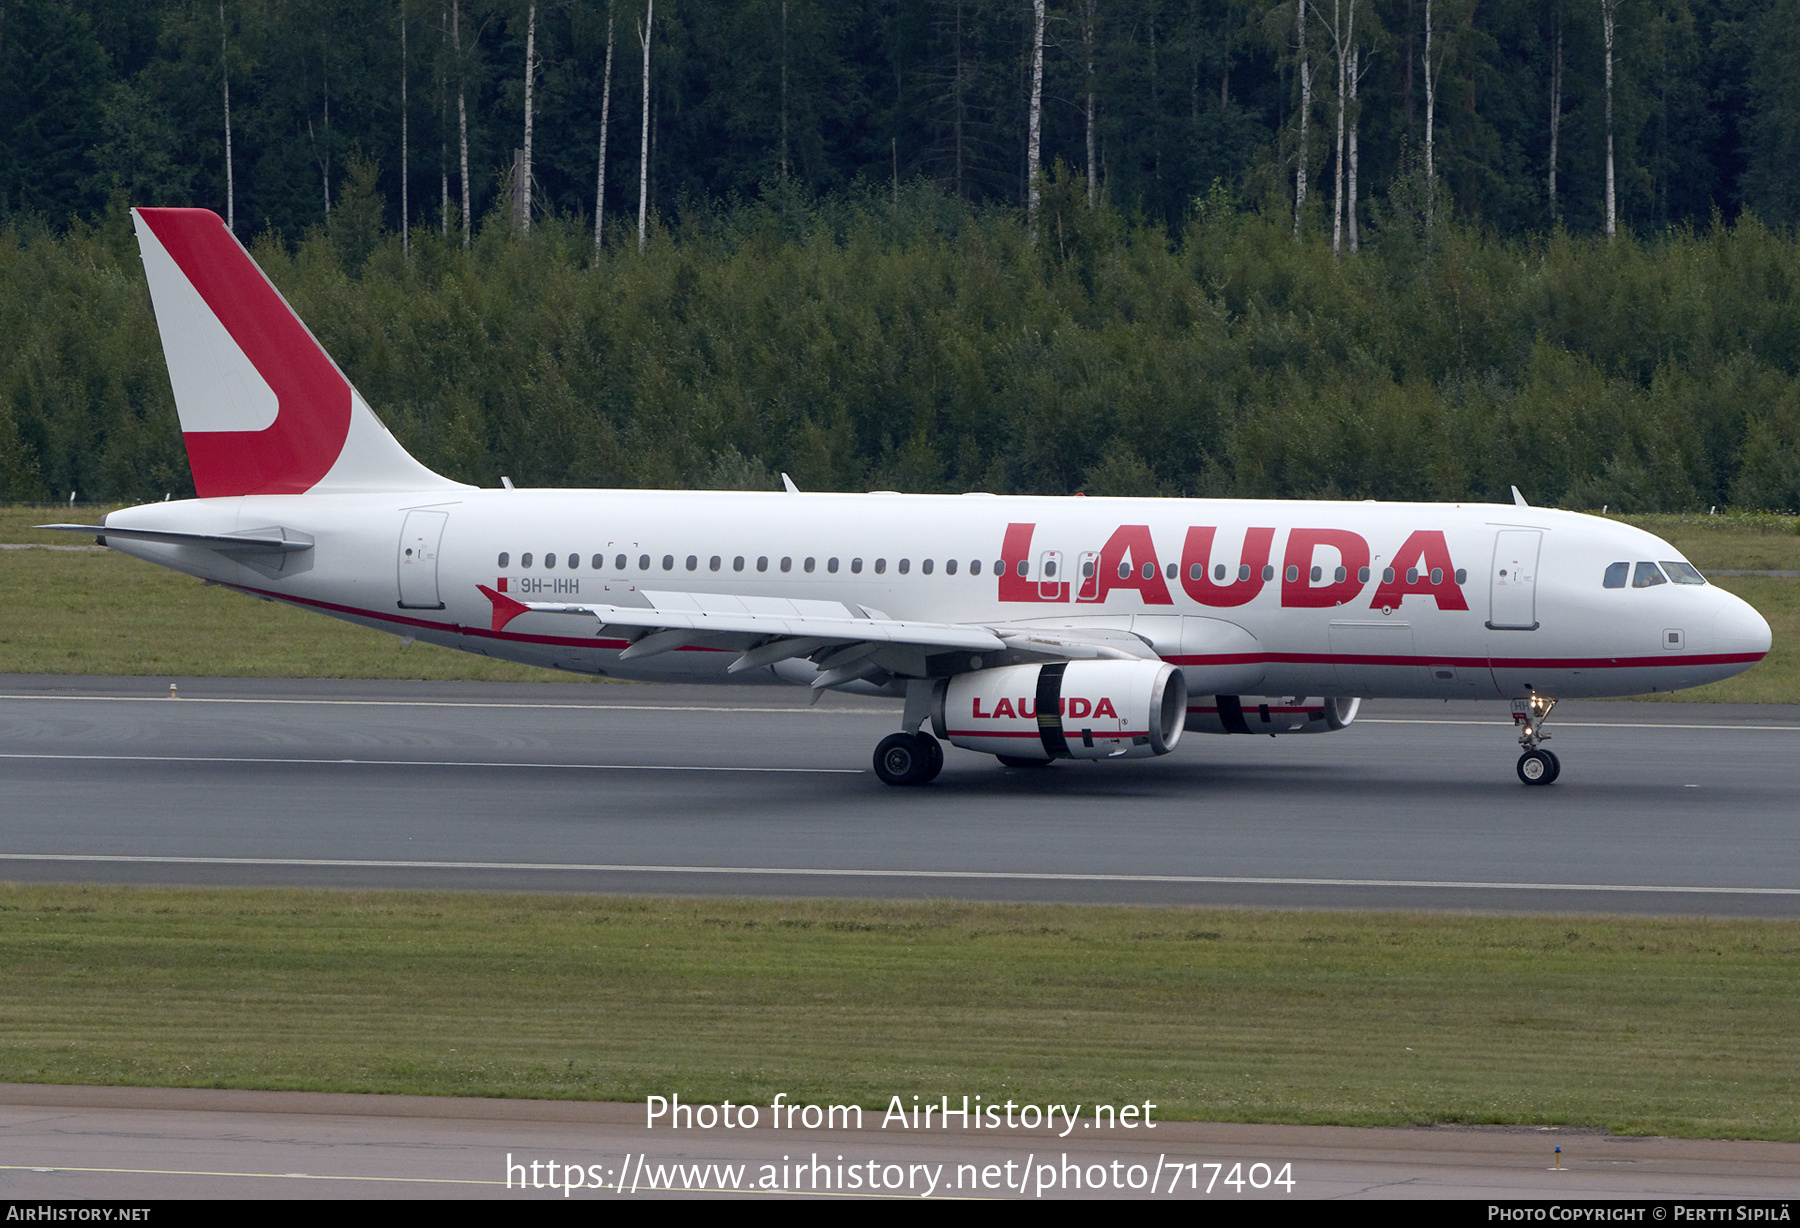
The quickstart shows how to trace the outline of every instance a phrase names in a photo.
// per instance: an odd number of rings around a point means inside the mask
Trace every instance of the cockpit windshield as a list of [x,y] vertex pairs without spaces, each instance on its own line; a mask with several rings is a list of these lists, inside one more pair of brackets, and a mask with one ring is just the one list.
[[1699,571],[1688,562],[1663,560],[1662,567],[1672,581],[1678,584],[1695,585],[1704,585],[1706,581]]
[[1656,563],[1648,561],[1638,561],[1635,566],[1632,584],[1633,588],[1645,588],[1663,584],[1668,582]]

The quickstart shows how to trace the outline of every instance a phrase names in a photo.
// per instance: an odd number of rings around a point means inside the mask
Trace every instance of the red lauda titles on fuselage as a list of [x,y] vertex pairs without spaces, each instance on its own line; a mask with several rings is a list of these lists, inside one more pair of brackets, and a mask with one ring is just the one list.
[[[972,699],[971,717],[979,719],[1035,719],[1037,715],[1035,697],[1021,697],[1016,702],[1006,697],[999,698],[992,711],[983,710],[981,697],[977,696]],[[1064,696],[1059,699],[1059,713],[1065,719],[1075,720],[1084,719],[1119,718],[1111,698],[1102,697],[1095,701],[1079,696]]]
[[[1378,576],[1370,570],[1372,555],[1368,542],[1356,532],[1344,529],[1299,527],[1288,531],[1280,571],[1270,565],[1277,529],[1268,526],[1247,528],[1236,567],[1212,556],[1217,527],[1199,526],[1188,528],[1176,574],[1182,591],[1198,605],[1227,609],[1250,603],[1274,580],[1280,583],[1280,605],[1285,608],[1330,608],[1350,604],[1373,582],[1376,586],[1370,609],[1397,609],[1409,594],[1432,598],[1440,610],[1465,612],[1468,608],[1443,532],[1419,529],[1411,533]],[[1145,606],[1170,606],[1175,604],[1148,525],[1123,525],[1116,528],[1100,551],[1086,553],[1074,584],[1041,574],[1032,578],[1033,523],[1011,523],[1004,534],[997,598],[1007,603],[1104,603],[1118,590],[1133,590]],[[1045,552],[1047,558],[1061,559],[1059,552]]]

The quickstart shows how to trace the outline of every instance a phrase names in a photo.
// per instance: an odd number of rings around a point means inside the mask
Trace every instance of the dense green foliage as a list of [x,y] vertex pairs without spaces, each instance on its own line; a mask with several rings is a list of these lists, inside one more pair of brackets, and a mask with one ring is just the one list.
[[[692,212],[676,230],[656,230],[646,254],[611,246],[598,256],[580,227],[553,221],[519,242],[496,220],[469,249],[425,235],[406,257],[380,220],[369,174],[346,187],[345,218],[367,199],[366,227],[316,230],[293,250],[267,234],[252,251],[404,443],[434,468],[482,484],[766,486],[784,469],[809,488],[1419,498],[1504,497],[1515,482],[1536,502],[1631,510],[1800,505],[1800,245],[1754,220],[1649,238],[1502,240],[1478,229],[1440,222],[1430,242],[1399,213],[1354,260],[1214,194],[1179,233],[1084,205],[1078,179],[1053,179],[1037,244],[1011,211],[972,211],[924,184],[891,201],[845,193],[812,204],[781,194],[735,208]],[[151,311],[125,215],[63,234],[17,225],[0,232],[0,498],[143,498],[191,490]]]
[[[593,218],[610,14],[614,39],[608,132],[607,216],[636,221],[644,82],[636,0],[0,0],[0,209],[96,219],[115,190],[135,204],[234,205],[241,234],[273,226],[293,240],[333,208],[356,150],[377,163],[388,226],[409,225],[457,229],[462,191],[458,97],[467,111],[470,198],[478,218],[505,197],[524,132],[526,43],[532,36],[535,205],[547,213]],[[756,196],[776,182],[820,193],[926,177],[968,203],[1025,204],[1033,13],[1032,0],[660,0],[651,30],[649,207],[671,218],[706,200]],[[1059,157],[1092,176],[1118,206],[1177,227],[1215,179],[1262,207],[1292,207],[1297,169],[1311,179],[1309,226],[1321,226],[1337,163],[1338,50],[1330,26],[1354,13],[1360,85],[1345,120],[1360,136],[1361,199],[1378,202],[1424,148],[1427,130],[1425,0],[1311,0],[1303,33],[1292,0],[1050,0],[1044,36],[1043,165]],[[1616,12],[1611,106],[1620,216],[1633,226],[1704,225],[1715,208],[1731,221],[1744,206],[1781,225],[1800,217],[1793,154],[1800,102],[1800,8],[1794,0],[1608,0]],[[1512,236],[1564,224],[1577,234],[1600,228],[1604,216],[1607,64],[1600,0],[1434,0],[1432,48],[1434,165],[1458,211]],[[227,192],[225,86],[230,87],[233,192]],[[1549,191],[1555,97],[1557,191]],[[1302,108],[1301,62],[1311,74],[1311,107]]]

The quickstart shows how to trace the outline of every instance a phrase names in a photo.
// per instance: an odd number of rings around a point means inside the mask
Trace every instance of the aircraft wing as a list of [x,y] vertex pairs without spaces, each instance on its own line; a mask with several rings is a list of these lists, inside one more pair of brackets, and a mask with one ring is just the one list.
[[642,590],[636,594],[645,604],[629,606],[582,602],[526,602],[483,586],[479,587],[493,605],[495,630],[528,613],[591,617],[599,624],[596,632],[630,640],[619,660],[633,660],[698,644],[740,649],[728,673],[764,667],[794,657],[810,657],[822,671],[813,686],[822,687],[853,681],[882,668],[893,674],[924,676],[928,671],[925,658],[942,652],[1005,653],[1009,659],[1033,660],[1155,657],[1143,640],[1129,632],[1087,629],[1077,632],[1008,626],[897,620],[847,602]]

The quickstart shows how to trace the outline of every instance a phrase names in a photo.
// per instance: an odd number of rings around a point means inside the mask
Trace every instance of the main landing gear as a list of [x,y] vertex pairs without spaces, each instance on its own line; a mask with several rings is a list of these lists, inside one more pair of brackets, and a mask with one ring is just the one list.
[[938,739],[922,731],[912,734],[898,731],[879,742],[874,754],[874,770],[880,780],[887,785],[922,785],[936,778],[944,765],[944,753]]
[[1512,716],[1520,731],[1519,742],[1524,749],[1515,768],[1520,781],[1527,785],[1550,785],[1560,775],[1560,761],[1554,753],[1539,746],[1551,736],[1542,729],[1557,701],[1533,692],[1528,699],[1514,700]]

